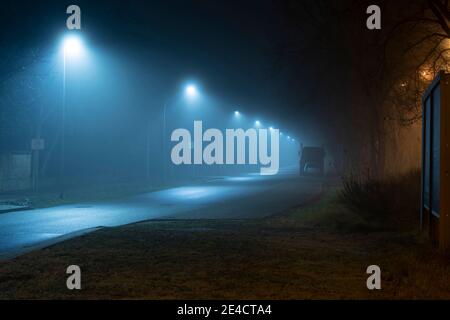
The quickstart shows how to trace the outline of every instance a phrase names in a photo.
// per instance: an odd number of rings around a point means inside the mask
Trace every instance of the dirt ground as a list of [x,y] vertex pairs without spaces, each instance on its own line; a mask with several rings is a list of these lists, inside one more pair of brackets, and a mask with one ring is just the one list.
[[[334,192],[330,191],[321,201],[310,206],[299,208],[261,220],[203,220],[153,221],[114,228],[106,228],[0,264],[0,299],[6,299],[376,299],[450,299],[450,259],[439,255],[416,231],[374,230],[366,227],[363,221],[337,204]],[[66,268],[70,265],[79,265],[82,273],[82,290],[69,291],[66,287]],[[382,290],[369,291],[366,286],[366,267],[374,264],[381,267]]]

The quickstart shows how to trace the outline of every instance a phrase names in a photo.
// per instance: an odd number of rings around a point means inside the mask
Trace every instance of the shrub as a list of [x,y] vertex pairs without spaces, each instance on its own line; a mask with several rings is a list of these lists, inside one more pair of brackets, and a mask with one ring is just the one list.
[[339,195],[339,202],[358,215],[373,227],[386,229],[402,227],[403,228],[414,228],[418,226],[420,201],[420,172],[416,170],[408,173],[387,179],[375,179],[350,176],[343,179],[343,187]]

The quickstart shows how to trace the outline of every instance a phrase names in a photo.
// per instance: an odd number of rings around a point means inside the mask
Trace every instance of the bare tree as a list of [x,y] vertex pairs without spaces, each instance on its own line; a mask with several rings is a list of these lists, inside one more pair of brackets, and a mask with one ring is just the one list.
[[[319,117],[323,119],[325,114],[339,120],[330,131],[331,140],[336,143],[336,136],[340,138],[339,144],[347,145],[346,149],[351,150],[353,162],[358,164],[360,171],[366,172],[369,168],[372,175],[382,175],[385,170],[387,154],[386,143],[390,133],[398,126],[410,126],[421,119],[421,96],[428,84],[439,71],[449,69],[450,49],[449,10],[448,1],[437,0],[387,1],[378,1],[383,13],[383,30],[370,31],[365,26],[365,12],[370,2],[351,0],[339,2],[320,0],[317,1],[288,1],[284,3],[285,13],[290,18],[286,24],[287,34],[284,51],[286,57],[298,60],[301,67],[312,65],[319,76],[315,78],[313,72],[309,80],[314,81],[320,91],[316,98],[318,102],[328,106],[321,109]],[[334,101],[325,101],[323,92],[334,97]]]

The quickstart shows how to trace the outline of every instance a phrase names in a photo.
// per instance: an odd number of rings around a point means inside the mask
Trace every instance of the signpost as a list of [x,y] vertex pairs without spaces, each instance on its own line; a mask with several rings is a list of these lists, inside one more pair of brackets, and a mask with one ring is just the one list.
[[42,149],[43,151],[45,147],[45,143],[44,139],[39,138],[35,138],[31,140],[31,149],[33,153],[32,177],[32,185],[33,191],[38,192],[39,186],[39,154]]
[[450,152],[449,148],[450,140],[450,74],[441,72],[430,85],[424,94],[422,100],[423,111],[422,142],[422,184],[421,207],[421,226],[428,234],[432,242],[436,244],[444,252],[450,252],[450,164]]
[[45,146],[45,142],[44,139],[32,139],[31,142],[31,149],[34,151],[44,150]]

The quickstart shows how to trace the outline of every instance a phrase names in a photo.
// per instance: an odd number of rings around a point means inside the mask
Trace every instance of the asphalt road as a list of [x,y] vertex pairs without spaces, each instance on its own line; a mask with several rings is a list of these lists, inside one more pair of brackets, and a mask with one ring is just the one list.
[[14,257],[29,251],[50,245],[55,243],[96,229],[100,227],[111,227],[153,219],[178,219],[185,218],[189,219],[206,218],[210,219],[219,218],[253,218],[262,217],[279,212],[303,203],[321,192],[323,181],[319,178],[310,178],[300,177],[292,171],[285,171],[275,176],[261,176],[257,173],[238,177],[217,177],[201,184],[189,185],[157,191],[120,199],[100,202],[81,203],[27,211],[22,211],[0,214],[0,260]]

